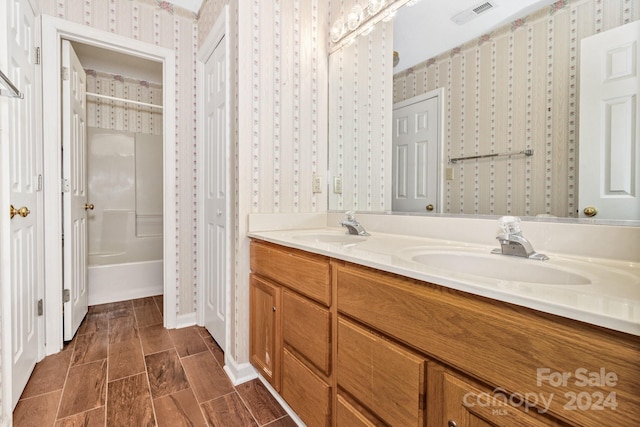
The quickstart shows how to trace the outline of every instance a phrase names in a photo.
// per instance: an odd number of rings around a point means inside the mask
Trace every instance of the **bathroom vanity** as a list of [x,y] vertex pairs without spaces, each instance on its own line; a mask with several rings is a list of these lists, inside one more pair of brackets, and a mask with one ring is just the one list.
[[[251,363],[308,426],[511,426],[576,425],[585,426],[624,425],[640,418],[640,333],[633,312],[627,320],[608,315],[603,307],[613,304],[624,290],[611,289],[613,301],[604,301],[585,318],[580,316],[580,301],[573,307],[567,299],[589,298],[578,289],[598,285],[598,271],[586,267],[571,280],[579,282],[573,285],[541,284],[542,290],[535,290],[533,284],[511,280],[492,280],[467,273],[442,274],[437,268],[419,263],[430,250],[451,255],[458,251],[476,256],[473,248],[419,239],[388,239],[378,237],[345,236],[341,230],[251,233]],[[638,283],[637,266],[632,262],[601,270],[620,275],[614,280]],[[638,292],[626,300],[637,311]],[[542,267],[571,271],[559,262]],[[550,302],[541,301],[537,294],[548,294]],[[580,277],[591,284],[580,284]]]

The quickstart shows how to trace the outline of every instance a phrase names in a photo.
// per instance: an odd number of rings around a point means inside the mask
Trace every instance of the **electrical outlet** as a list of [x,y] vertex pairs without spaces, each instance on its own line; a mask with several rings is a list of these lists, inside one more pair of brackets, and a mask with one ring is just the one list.
[[335,176],[333,179],[333,193],[336,194],[342,194],[342,180],[341,176]]
[[313,177],[312,190],[313,193],[322,193],[322,186],[321,177],[318,175],[314,175]]

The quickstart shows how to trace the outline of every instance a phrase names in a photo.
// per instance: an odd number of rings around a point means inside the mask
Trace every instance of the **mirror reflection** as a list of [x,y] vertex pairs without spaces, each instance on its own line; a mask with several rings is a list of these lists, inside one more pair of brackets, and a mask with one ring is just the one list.
[[[535,216],[584,217],[586,208],[594,207],[600,218],[640,219],[640,203],[634,192],[640,188],[638,131],[634,126],[639,111],[633,105],[592,100],[581,93],[581,80],[596,79],[581,70],[581,41],[601,33],[611,34],[640,18],[640,2],[603,2],[596,0],[568,0],[553,2],[509,2],[527,6],[518,12],[504,11],[505,5],[491,2],[498,7],[458,26],[450,18],[475,5],[472,1],[445,2],[436,0],[403,7],[394,21],[378,23],[371,33],[337,49],[330,55],[329,134],[329,209],[336,210],[421,212]],[[616,79],[624,74],[628,55],[638,61],[638,52],[621,53],[620,46],[639,44],[621,39],[626,36],[616,33],[607,40],[594,42],[611,61],[591,69],[616,68]],[[580,122],[588,107],[581,107],[581,98],[606,105],[603,125],[586,128]],[[446,18],[456,30],[454,37],[435,26]],[[590,145],[605,141],[609,148],[585,149],[580,142],[589,140]],[[615,99],[637,99],[631,94],[616,94]],[[627,200],[626,207],[619,204],[607,207],[610,201]],[[413,29],[410,17],[427,33]],[[631,37],[637,38],[640,30],[630,29]],[[503,16],[488,19],[502,8]],[[599,92],[610,93],[612,89],[604,86]],[[476,157],[454,162],[450,159]],[[634,62],[632,77],[637,82]],[[601,138],[591,138],[587,135],[605,135]]]

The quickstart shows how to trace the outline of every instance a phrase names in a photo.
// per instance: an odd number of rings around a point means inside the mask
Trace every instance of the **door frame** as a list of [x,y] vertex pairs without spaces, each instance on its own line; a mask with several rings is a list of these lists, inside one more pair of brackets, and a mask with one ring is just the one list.
[[[204,93],[205,62],[213,53],[217,45],[224,39],[226,51],[225,67],[226,83],[225,94],[226,100],[225,123],[225,132],[227,167],[225,172],[226,178],[226,203],[227,213],[225,227],[227,231],[226,235],[227,245],[227,254],[225,258],[226,280],[224,285],[226,301],[225,337],[226,345],[230,343],[231,333],[229,313],[231,306],[231,252],[232,247],[231,231],[233,210],[231,204],[231,187],[232,177],[230,172],[232,159],[231,155],[230,132],[231,127],[230,104],[230,52],[228,8],[226,4],[214,25],[209,32],[204,42],[198,51],[197,58],[198,93]],[[199,165],[197,174],[198,190],[198,205],[197,222],[199,231],[197,244],[198,252],[197,263],[200,267],[205,264],[205,242],[203,230],[205,223],[203,208],[205,197],[203,168]],[[205,326],[205,303],[206,285],[202,274],[198,274],[197,288],[199,296],[197,306],[197,324]],[[198,126],[198,159],[205,159],[205,150],[203,142],[205,138],[205,126]],[[204,110],[204,103],[202,97],[198,97],[198,123],[205,123]],[[227,348],[223,348],[224,353],[228,355]]]
[[44,231],[45,249],[45,316],[47,328],[45,332],[46,341],[45,350],[47,355],[58,353],[63,345],[62,302],[62,286],[63,261],[61,241],[62,235],[62,199],[61,166],[62,162],[61,147],[61,84],[60,80],[61,60],[61,40],[65,39],[163,63],[163,167],[164,171],[163,204],[163,229],[164,327],[175,328],[177,321],[176,298],[176,222],[175,165],[176,161],[175,114],[175,54],[172,50],[47,15],[42,15],[42,74],[43,100],[49,100],[42,106],[47,114],[43,114],[44,187],[44,210],[47,218]]
[[[392,116],[394,109],[401,108],[433,98],[437,98],[438,116],[436,121],[438,126],[437,133],[437,144],[438,148],[437,161],[437,165],[438,169],[437,174],[438,179],[437,186],[437,197],[436,197],[438,209],[436,209],[436,213],[443,213],[444,191],[444,171],[447,166],[444,154],[445,150],[444,125],[445,89],[441,87],[430,91],[393,104],[392,107]],[[392,177],[393,180],[393,172]]]

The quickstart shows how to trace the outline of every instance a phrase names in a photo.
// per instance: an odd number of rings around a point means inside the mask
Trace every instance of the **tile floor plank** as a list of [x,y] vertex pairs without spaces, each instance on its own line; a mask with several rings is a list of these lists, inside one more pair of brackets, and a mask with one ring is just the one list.
[[290,417],[288,416],[284,416],[286,417],[281,418],[266,425],[263,427],[298,427],[297,423]]
[[107,426],[130,426],[143,427],[147,426],[151,427],[156,425],[151,399],[149,392],[147,376],[143,373],[118,380],[109,383],[107,413]]
[[266,388],[259,379],[253,380],[236,386],[236,390],[241,397],[256,420],[261,425],[265,425],[286,415],[284,410]]
[[139,332],[143,347],[143,350],[145,355],[174,348],[174,344],[170,337],[168,330],[161,325],[153,325],[140,328]]
[[193,388],[198,401],[201,403],[217,398],[223,395],[231,393],[234,389],[228,377],[222,368],[218,364],[210,352],[203,352],[196,355],[187,357],[181,360],[190,383]]
[[54,427],[104,427],[105,423],[105,407],[101,407],[78,414],[62,419],[57,420]]
[[198,331],[193,327],[186,328],[168,330],[178,354],[181,358],[203,352],[208,350],[208,349]]
[[198,403],[192,390],[188,388],[173,394],[161,397],[154,400],[154,405],[159,427],[207,427]]
[[45,357],[41,362],[37,363],[35,368],[22,394],[21,399],[27,398],[57,390],[62,390],[66,379],[68,367],[70,363],[72,352],[68,351],[64,351],[56,354]]
[[109,320],[109,342],[112,344],[118,342],[128,341],[139,337],[135,316],[128,316],[124,317],[120,317]]
[[77,365],[95,361],[107,358],[107,354],[109,337],[107,331],[96,333],[90,333],[78,336],[70,365]]
[[209,401],[201,405],[206,418],[210,426],[217,427],[243,427],[258,426],[248,410],[244,405],[237,393],[233,392],[216,399]]
[[108,354],[109,360],[108,375],[109,381],[140,373],[145,371],[145,366],[140,339],[131,340],[110,344]]
[[107,359],[71,367],[66,381],[58,414],[58,418],[62,418],[96,408],[105,404],[106,394],[106,377]]
[[104,332],[108,332],[108,312],[89,312],[86,316],[78,330],[76,335],[81,335],[89,333]]
[[220,366],[224,367],[225,362],[224,361],[224,353],[215,340],[210,336],[203,338],[205,343],[209,348],[212,353]]
[[145,356],[145,361],[149,379],[152,396],[155,398],[174,393],[190,386],[175,349],[169,350]]
[[146,306],[134,307],[134,310],[137,321],[139,327],[157,324],[162,324],[163,320],[162,315],[156,306],[148,305],[144,305]]
[[13,413],[13,427],[33,427],[50,426],[54,424],[62,390],[58,390],[53,392],[22,400],[19,401]]

